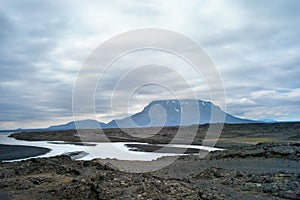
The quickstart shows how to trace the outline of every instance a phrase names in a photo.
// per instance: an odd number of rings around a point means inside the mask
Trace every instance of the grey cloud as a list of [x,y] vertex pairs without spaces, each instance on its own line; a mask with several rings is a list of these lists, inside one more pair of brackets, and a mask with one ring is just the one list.
[[[299,53],[300,35],[299,21],[300,15],[300,3],[296,1],[230,1],[223,3],[216,1],[182,2],[176,1],[172,4],[164,3],[157,1],[138,2],[134,1],[122,1],[118,4],[104,1],[92,2],[68,1],[1,1],[0,6],[0,70],[0,110],[0,126],[14,121],[14,125],[32,121],[49,121],[49,125],[58,118],[63,117],[69,119],[72,114],[72,88],[78,71],[85,58],[106,38],[117,33],[136,28],[151,26],[166,28],[185,33],[204,46],[213,59],[223,78],[226,91],[227,105],[227,111],[235,115],[248,118],[273,118],[281,120],[299,119],[299,103],[297,94],[300,87],[299,77],[300,71]],[[108,122],[111,118],[110,95],[114,85],[122,73],[127,70],[125,66],[132,66],[153,59],[159,62],[166,61],[170,58],[155,58],[148,54],[151,59],[147,59],[140,55],[127,59],[123,59],[115,69],[110,71],[101,90],[97,91],[96,101],[97,113]],[[140,109],[152,100],[168,97],[169,93],[156,87],[146,87],[136,92],[130,105],[137,104],[131,111]],[[179,81],[174,80],[174,74],[166,73],[162,70],[155,70],[159,75],[180,93],[182,97],[189,97],[186,87]],[[142,80],[151,80],[150,76],[142,74],[125,83],[118,91],[121,98],[126,93],[126,89],[137,84]],[[204,84],[200,81],[194,81],[195,76],[187,76],[200,97],[209,100]],[[174,60],[182,66],[179,72],[188,72],[185,65]],[[120,108],[117,117],[122,116],[127,108]],[[254,95],[261,91],[274,91],[265,95]],[[175,48],[182,45],[168,38]],[[167,40],[163,37],[157,41]]]

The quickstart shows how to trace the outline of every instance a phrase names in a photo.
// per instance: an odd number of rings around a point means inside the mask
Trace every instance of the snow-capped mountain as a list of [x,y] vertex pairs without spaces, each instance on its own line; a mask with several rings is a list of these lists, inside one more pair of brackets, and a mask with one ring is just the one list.
[[[138,127],[161,126],[180,126],[178,125],[186,126],[194,124],[221,123],[223,122],[232,124],[237,123],[252,123],[257,121],[249,120],[235,117],[223,111],[217,106],[212,103],[207,101],[197,100],[157,100],[159,101],[154,101],[149,104],[140,112],[128,117],[122,118],[124,119],[114,120],[103,126],[103,128],[115,128],[120,127],[124,128],[131,127]],[[211,117],[213,112],[213,118]]]

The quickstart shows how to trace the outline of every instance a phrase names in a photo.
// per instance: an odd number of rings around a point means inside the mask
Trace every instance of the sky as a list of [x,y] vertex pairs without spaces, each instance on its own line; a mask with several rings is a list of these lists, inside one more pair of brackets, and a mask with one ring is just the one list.
[[[43,1],[33,0],[22,1],[10,0],[0,0],[0,129],[47,127],[54,124],[60,124],[73,120],[72,103],[72,94],[77,75],[86,59],[102,43],[115,35],[135,29],[152,27],[171,30],[183,34],[202,46],[213,61],[222,79],[226,94],[224,111],[239,117],[251,119],[274,119],[280,121],[289,121],[300,120],[300,15],[300,2],[289,0],[267,0],[263,1],[229,0],[222,1],[212,0],[141,0],[88,1],[68,0],[64,1],[48,0]],[[194,77],[187,63],[167,53],[150,51],[137,52],[120,59],[107,72],[103,84],[98,87],[95,93],[96,116],[99,121],[108,122],[114,118],[119,118],[139,111],[152,100],[172,98],[190,98],[182,81],[174,81],[174,77],[179,77],[176,72],[181,73],[197,94],[197,99],[210,100],[209,92],[205,86],[205,81]],[[174,96],[165,88],[158,85],[143,86],[132,92],[131,99],[127,107],[117,105],[112,112],[110,105],[112,93],[120,102],[130,86],[142,79],[151,81],[151,78],[165,80],[178,95]],[[114,84],[136,65],[159,63],[172,68],[154,66],[143,70],[139,76],[127,76],[131,79],[115,90]],[[83,114],[82,118],[91,118],[90,114]],[[175,72],[169,69],[178,69]]]

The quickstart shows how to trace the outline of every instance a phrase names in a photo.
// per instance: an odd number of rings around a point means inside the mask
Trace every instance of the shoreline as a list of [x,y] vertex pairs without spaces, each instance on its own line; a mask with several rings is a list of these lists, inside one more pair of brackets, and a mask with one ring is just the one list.
[[21,159],[26,159],[32,157],[43,155],[50,152],[51,150],[52,149],[41,147],[30,146],[20,145],[14,145],[0,144],[0,162],[7,161],[9,161]]

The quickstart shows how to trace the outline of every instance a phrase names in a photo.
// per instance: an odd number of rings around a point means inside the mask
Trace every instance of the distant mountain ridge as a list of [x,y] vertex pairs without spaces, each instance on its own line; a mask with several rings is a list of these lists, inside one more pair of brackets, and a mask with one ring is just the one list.
[[[83,129],[95,129],[100,127],[104,129],[113,128],[135,128],[139,127],[162,126],[187,126],[195,124],[222,123],[234,124],[253,123],[260,123],[260,121],[256,121],[252,120],[239,118],[227,113],[220,109],[220,107],[208,101],[187,99],[185,100],[157,100],[153,101],[145,107],[142,111],[132,115],[131,116],[113,120],[106,124],[98,121],[89,119],[85,120],[77,121],[76,122],[72,121],[65,124],[58,125],[54,125],[44,129],[29,129],[39,131],[43,130],[50,131],[62,130]],[[199,117],[195,117],[192,113],[196,114],[199,113],[200,115]],[[23,131],[27,129],[18,129]],[[214,117],[212,120],[212,113]]]
[[46,128],[46,130],[72,130],[77,128],[80,129],[95,129],[100,127],[98,126],[102,127],[106,125],[105,123],[99,122],[95,120],[88,119],[86,120],[76,121],[76,123],[73,121],[69,122],[65,124],[59,125],[49,126],[51,127]]

